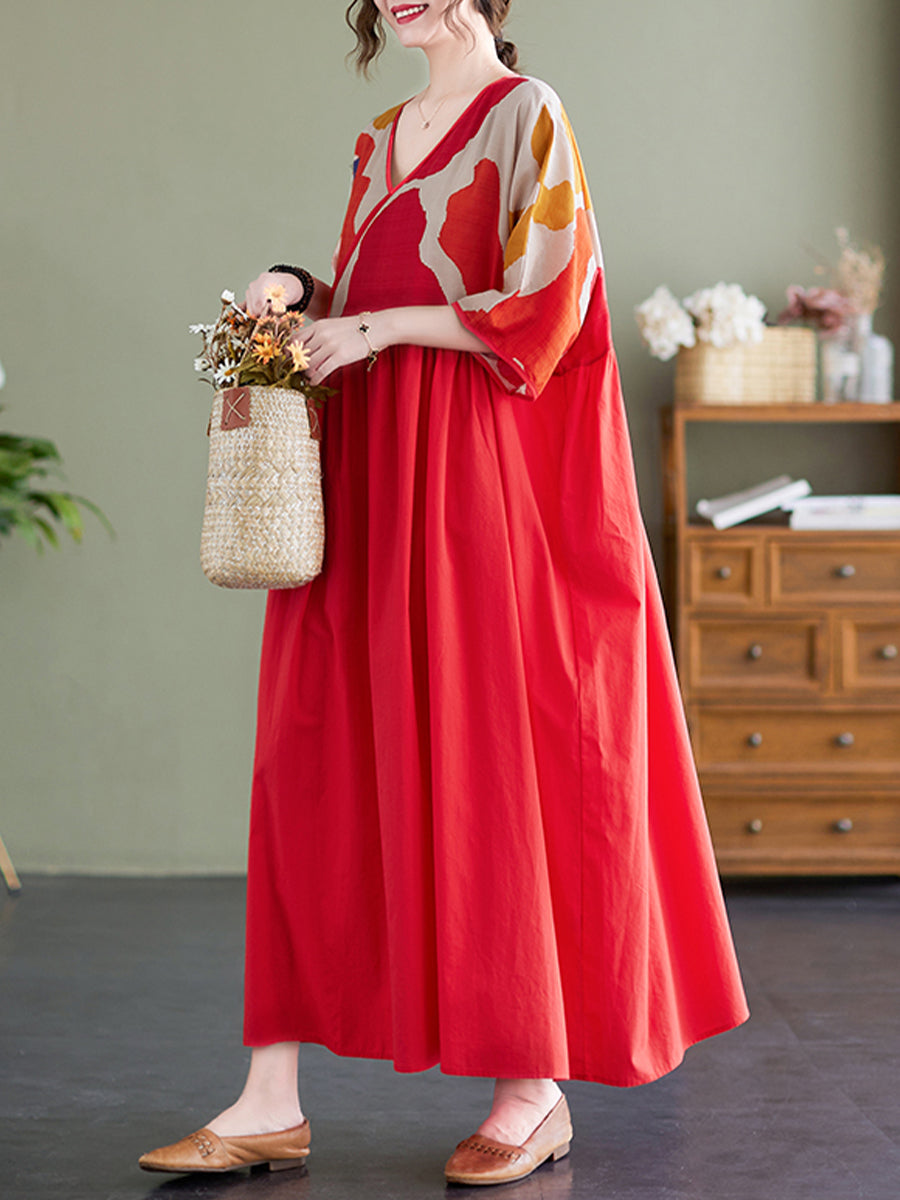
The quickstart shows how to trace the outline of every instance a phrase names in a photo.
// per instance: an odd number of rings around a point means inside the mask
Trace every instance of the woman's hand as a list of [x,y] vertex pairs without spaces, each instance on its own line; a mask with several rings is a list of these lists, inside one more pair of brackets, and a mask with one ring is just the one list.
[[292,274],[277,272],[264,272],[248,285],[245,296],[245,308],[250,315],[259,317],[266,312],[268,305],[267,291],[274,288],[284,288],[283,294],[278,293],[286,307],[298,302],[303,298],[304,292],[302,283]]
[[[338,368],[366,359],[370,351],[370,347],[359,328],[360,317],[325,318],[299,330],[291,340],[302,343],[310,361],[306,374],[312,384],[319,384]],[[383,346],[373,328],[369,335],[375,347],[380,350]],[[377,316],[367,318],[367,323],[377,323]]]

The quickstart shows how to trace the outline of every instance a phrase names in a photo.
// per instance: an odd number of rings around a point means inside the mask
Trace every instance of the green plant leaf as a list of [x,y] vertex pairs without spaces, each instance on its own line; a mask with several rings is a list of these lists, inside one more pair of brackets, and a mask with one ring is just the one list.
[[51,440],[34,438],[4,433],[0,433],[0,450],[14,451],[28,456],[33,460],[48,460],[61,463],[61,457],[57,448]]
[[34,524],[40,528],[48,542],[55,548],[59,548],[59,540],[57,532],[50,523],[40,516],[34,515],[32,519]]
[[39,551],[43,551],[45,542],[54,547],[59,547],[59,534],[53,522],[58,522],[75,542],[81,542],[84,532],[84,524],[81,508],[93,513],[111,536],[116,536],[113,527],[99,506],[83,497],[53,488],[46,490],[34,486],[34,482],[52,476],[63,479],[62,460],[55,443],[48,439],[23,436],[2,432],[0,436],[0,538],[17,533]]
[[36,504],[46,506],[60,520],[67,531],[76,542],[81,542],[84,530],[83,521],[76,502],[69,494],[55,491],[31,493]]
[[100,507],[85,497],[78,495],[72,495],[71,499],[92,513],[100,522],[103,525],[111,539],[115,539],[117,535],[114,527],[106,515]]

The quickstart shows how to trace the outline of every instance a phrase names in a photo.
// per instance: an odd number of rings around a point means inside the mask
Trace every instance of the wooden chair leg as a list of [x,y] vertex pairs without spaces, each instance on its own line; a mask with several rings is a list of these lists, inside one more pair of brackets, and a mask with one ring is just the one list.
[[10,893],[18,893],[21,889],[21,883],[15,869],[11,859],[1,837],[0,838],[0,872]]

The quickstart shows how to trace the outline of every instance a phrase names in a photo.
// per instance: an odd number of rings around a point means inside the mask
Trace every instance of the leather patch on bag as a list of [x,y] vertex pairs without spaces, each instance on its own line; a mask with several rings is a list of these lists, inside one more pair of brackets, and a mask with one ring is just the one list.
[[250,425],[250,389],[246,387],[235,387],[222,391],[222,408],[221,429],[225,431]]

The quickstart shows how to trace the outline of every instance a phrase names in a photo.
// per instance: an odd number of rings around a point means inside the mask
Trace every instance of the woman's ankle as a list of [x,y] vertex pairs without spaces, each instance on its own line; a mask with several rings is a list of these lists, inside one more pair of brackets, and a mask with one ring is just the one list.
[[259,1134],[278,1132],[294,1127],[302,1123],[304,1119],[299,1100],[291,1101],[287,1099],[275,1100],[242,1095],[236,1102],[207,1123],[206,1127],[221,1137],[248,1136]]
[[521,1145],[554,1107],[563,1093],[553,1079],[525,1080],[497,1079],[495,1083],[493,1102],[490,1114],[477,1132],[495,1140],[514,1145]]
[[535,1105],[540,1108],[552,1108],[563,1093],[554,1079],[496,1079],[494,1086],[493,1102],[495,1106],[509,1103],[525,1105]]
[[275,1132],[294,1127],[303,1121],[297,1086],[298,1043],[279,1043],[252,1049],[247,1079],[238,1100],[208,1123],[207,1127],[220,1136],[236,1136]]

